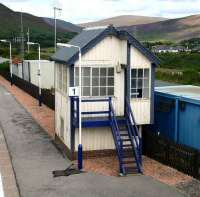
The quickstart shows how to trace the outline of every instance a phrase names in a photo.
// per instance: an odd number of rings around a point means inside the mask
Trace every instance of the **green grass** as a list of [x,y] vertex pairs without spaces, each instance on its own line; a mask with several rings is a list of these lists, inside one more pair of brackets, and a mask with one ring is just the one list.
[[200,86],[200,53],[179,53],[175,54],[170,53],[166,53],[164,54],[157,54],[157,55],[161,61],[160,68],[157,69],[156,74],[156,78],[160,80],[184,84],[189,84],[196,85]]
[[184,70],[194,70],[198,72],[200,72],[200,53],[179,53],[175,54],[171,53],[167,53],[163,54],[157,54],[158,58],[161,60],[161,64],[160,67],[163,68],[175,69]]

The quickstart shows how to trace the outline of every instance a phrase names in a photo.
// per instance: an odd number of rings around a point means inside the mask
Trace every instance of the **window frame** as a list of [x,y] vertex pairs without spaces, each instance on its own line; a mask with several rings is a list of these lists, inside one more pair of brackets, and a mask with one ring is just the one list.
[[56,80],[55,78],[56,82],[55,87],[56,91],[57,91],[66,96],[68,92],[68,70],[66,66],[62,64],[57,64],[56,67]]
[[[90,65],[86,66],[83,66],[82,69],[89,68],[90,70],[90,74],[89,79],[90,77],[90,82],[89,86],[84,86],[83,85],[83,78],[82,81],[82,96],[85,97],[101,97],[99,98],[106,97],[114,97],[115,95],[115,68],[114,66],[102,65],[88,66]],[[78,67],[74,67],[74,86],[79,86],[79,85],[76,80],[78,79],[78,78],[76,74],[76,69],[79,75],[79,67],[77,66]],[[86,88],[90,88],[90,92],[89,95],[83,95],[83,89],[84,87]],[[93,80],[94,78],[98,78],[98,85],[93,85]],[[105,88],[106,92],[106,94],[105,95],[101,95],[101,88]],[[105,85],[101,85],[101,79],[104,78],[106,79],[106,81]],[[109,85],[108,83],[108,79],[110,79],[113,78],[113,85]],[[102,75],[101,77],[101,69],[106,69],[106,72],[104,76]],[[93,89],[96,88],[98,89],[98,94],[96,95],[93,94]],[[93,75],[93,73],[95,69],[98,69],[98,75]],[[109,75],[109,69],[113,69],[113,76]],[[109,88],[112,88],[113,94],[108,94]],[[83,74],[83,70],[82,70],[82,74]]]
[[[151,98],[151,68],[147,67],[141,67],[143,68],[137,67],[139,68],[131,68],[130,77],[130,95],[131,99],[140,100],[150,100]],[[142,88],[138,88],[138,80],[142,80]],[[140,97],[137,96],[138,90],[141,89],[141,92],[142,96]],[[132,70],[136,70],[136,76],[132,77]],[[148,89],[148,98],[147,96],[143,96],[145,95],[144,90],[147,89]],[[148,78],[148,87],[145,86],[145,80],[147,80]],[[141,71],[142,69],[142,77],[138,75],[140,69]],[[145,70],[148,70],[148,77],[145,76]],[[133,81],[132,83],[133,78],[135,81],[135,87],[132,87]],[[136,94],[134,95],[132,91],[133,91],[134,89]]]

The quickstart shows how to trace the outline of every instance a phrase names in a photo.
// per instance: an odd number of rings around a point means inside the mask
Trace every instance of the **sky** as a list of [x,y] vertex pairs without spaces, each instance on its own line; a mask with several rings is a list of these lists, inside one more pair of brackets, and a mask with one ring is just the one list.
[[0,2],[12,9],[16,11],[21,11],[30,13],[38,16],[47,17],[53,17],[53,8],[55,5],[62,8],[61,14],[59,12],[57,18],[61,19],[78,24],[79,23],[88,22],[102,19],[120,15],[132,15],[153,16],[169,18],[176,18],[190,15],[195,14],[200,14],[200,0],[0,0]]

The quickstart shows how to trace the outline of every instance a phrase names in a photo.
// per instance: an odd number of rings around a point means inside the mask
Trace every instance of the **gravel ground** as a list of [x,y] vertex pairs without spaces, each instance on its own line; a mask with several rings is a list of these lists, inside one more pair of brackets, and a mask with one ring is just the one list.
[[194,179],[192,180],[187,182],[181,183],[177,185],[176,184],[176,188],[180,190],[184,193],[189,197],[200,197],[200,181]]

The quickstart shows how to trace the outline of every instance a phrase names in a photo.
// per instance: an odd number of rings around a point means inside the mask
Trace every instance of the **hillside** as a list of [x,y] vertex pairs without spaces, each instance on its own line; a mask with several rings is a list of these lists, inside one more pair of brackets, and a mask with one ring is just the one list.
[[145,24],[152,23],[160,21],[166,20],[165,18],[155,17],[142,16],[130,15],[120,15],[122,16],[118,16],[101,20],[93,22],[86,23],[80,24],[79,25],[83,27],[89,27],[100,26],[104,26],[112,24],[117,27],[124,26],[129,26],[141,24]]
[[[28,27],[30,30],[30,37],[32,41],[36,41],[40,40],[43,45],[52,45],[53,43],[53,26],[44,20],[44,18],[31,15],[32,14],[23,13],[23,19],[24,31],[26,34]],[[0,26],[4,28],[0,28],[0,38],[4,38],[13,39],[14,37],[18,37],[20,32],[20,18],[21,13],[17,12],[15,12],[7,7],[0,3]],[[65,25],[59,25],[57,30],[58,32],[58,38],[62,39],[62,40],[66,41],[70,39],[75,35],[71,32],[76,30],[75,29],[71,29],[69,28],[73,26],[71,23],[71,26],[66,27],[62,27]]]
[[172,19],[154,23],[149,24],[137,25],[126,27],[123,28],[128,30],[135,35],[135,37],[141,40],[150,41],[164,40],[175,41],[179,41],[194,38],[200,37],[200,15],[191,15],[193,16],[183,17],[185,18]]
[[[60,29],[65,30],[71,32],[75,32],[80,33],[82,30],[83,29],[79,26],[73,24],[69,22],[65,22],[67,21],[57,19],[57,28]],[[54,27],[54,19],[50,18],[43,18],[44,21],[48,24]]]

